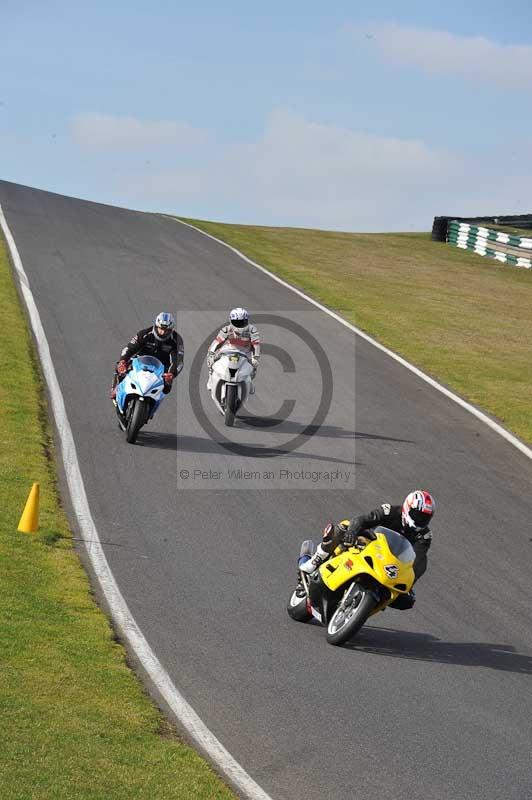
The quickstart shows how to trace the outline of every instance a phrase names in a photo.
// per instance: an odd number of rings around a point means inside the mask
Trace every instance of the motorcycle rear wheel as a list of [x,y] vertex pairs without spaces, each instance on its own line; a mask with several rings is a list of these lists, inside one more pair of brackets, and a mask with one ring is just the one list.
[[354,594],[347,607],[344,609],[341,602],[331,618],[327,627],[327,640],[330,644],[338,646],[343,644],[357,634],[377,605],[377,601],[369,591],[362,587],[356,587],[359,589]]
[[128,443],[135,444],[139,430],[145,422],[145,404],[135,399],[135,404],[132,412],[129,417],[126,432],[126,438]]
[[236,385],[232,384],[228,384],[226,387],[224,420],[226,426],[231,427],[233,426],[237,407],[238,389]]

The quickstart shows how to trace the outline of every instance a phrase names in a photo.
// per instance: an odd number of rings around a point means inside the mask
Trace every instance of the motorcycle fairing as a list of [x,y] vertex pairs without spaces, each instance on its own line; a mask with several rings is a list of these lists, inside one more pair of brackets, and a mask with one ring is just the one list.
[[[319,573],[323,582],[331,592],[335,592],[354,580],[359,581],[363,575],[370,584],[374,581],[378,584],[387,588],[393,598],[399,594],[409,592],[415,580],[413,568],[415,553],[410,543],[402,535],[380,525],[374,532],[376,538],[360,550],[354,546],[340,552],[320,566]],[[392,565],[398,571],[393,578],[389,573]]]
[[227,385],[233,384],[237,387],[238,401],[238,408],[245,402],[250,392],[252,368],[247,357],[238,350],[222,349],[214,363],[210,380],[211,395],[219,410],[223,415]]
[[339,603],[345,587],[341,587],[335,591],[331,590],[322,579],[319,570],[309,575],[309,596],[311,607],[312,615],[324,624],[327,624]]
[[119,412],[125,416],[129,396],[133,395],[148,400],[152,406],[151,415],[155,413],[161,401],[164,384],[162,376],[164,372],[164,366],[159,360],[152,356],[139,356],[132,359],[130,370],[118,385],[116,395],[116,401]]

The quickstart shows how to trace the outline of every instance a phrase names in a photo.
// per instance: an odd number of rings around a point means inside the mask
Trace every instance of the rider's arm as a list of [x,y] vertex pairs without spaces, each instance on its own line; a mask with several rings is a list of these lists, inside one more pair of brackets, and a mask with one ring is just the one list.
[[144,329],[135,334],[135,335],[123,349],[120,356],[121,360],[128,361],[139,351],[142,345],[143,340],[145,333]]
[[250,338],[253,358],[257,361],[260,359],[261,347],[260,340],[260,336],[257,329],[254,325],[250,325]]
[[184,359],[184,346],[182,337],[176,331],[173,343],[175,345],[172,349],[170,356],[170,362],[168,371],[175,377],[182,371]]
[[226,340],[228,336],[229,331],[227,326],[223,326],[220,330],[215,338],[211,343],[208,350],[208,354],[214,354],[219,348]]
[[425,539],[420,537],[414,542],[413,547],[416,555],[413,567],[416,581],[423,575],[427,568],[427,552],[430,546],[430,539]]
[[351,520],[349,526],[349,531],[357,535],[365,530],[371,529],[380,525],[385,525],[390,514],[391,508],[390,504],[385,503],[375,509],[374,509],[363,515],[358,515]]

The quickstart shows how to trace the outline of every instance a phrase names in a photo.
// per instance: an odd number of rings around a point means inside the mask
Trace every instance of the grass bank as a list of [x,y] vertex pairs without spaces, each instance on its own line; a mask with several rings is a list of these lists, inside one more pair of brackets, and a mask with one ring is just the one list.
[[184,219],[237,248],[290,283],[302,289],[390,348],[490,413],[527,442],[532,442],[532,360],[530,352],[532,337],[532,272],[504,265],[431,240],[429,234],[355,234],[299,229],[232,225]]
[[488,223],[484,224],[480,223],[481,226],[486,227],[490,229],[509,234],[518,236],[526,238],[530,238],[532,235],[532,228],[524,228],[502,225],[497,225]]
[[[70,532],[56,493],[53,447],[33,345],[25,328],[4,245],[0,238],[0,316],[3,322],[0,350],[4,378],[0,383],[0,596],[1,679],[0,684],[1,745],[0,750],[0,797],[6,800],[160,800],[177,799],[231,800],[234,796],[190,747],[183,744],[149,699],[138,680],[126,665],[124,648],[115,641],[107,619],[94,602],[85,573],[73,548]],[[38,536],[16,533],[19,517],[33,480],[41,483],[41,524]]]

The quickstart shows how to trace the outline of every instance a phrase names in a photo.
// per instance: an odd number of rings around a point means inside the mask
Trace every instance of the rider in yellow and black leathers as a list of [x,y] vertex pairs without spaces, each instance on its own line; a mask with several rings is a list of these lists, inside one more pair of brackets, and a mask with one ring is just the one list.
[[[434,513],[435,504],[431,495],[426,490],[415,490],[406,497],[402,505],[383,504],[375,509],[353,518],[348,525],[328,523],[324,530],[322,540],[313,557],[299,568],[305,572],[311,573],[330,557],[336,548],[341,544],[366,543],[368,539],[374,538],[372,530],[380,525],[384,526],[401,534],[411,542],[415,553],[415,559],[413,567],[416,581],[423,575],[427,567],[427,555],[432,539],[429,523]],[[408,595],[401,595],[390,607],[404,609],[411,608],[415,601],[415,594],[412,590]]]

